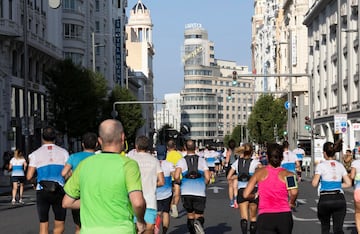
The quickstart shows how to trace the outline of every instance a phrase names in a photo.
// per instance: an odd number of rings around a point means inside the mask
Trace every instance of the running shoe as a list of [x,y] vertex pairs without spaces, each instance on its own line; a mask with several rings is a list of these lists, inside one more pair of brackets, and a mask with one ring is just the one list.
[[25,202],[21,199],[18,201],[20,202],[18,203],[23,205],[24,203]]
[[178,216],[178,210],[176,205],[174,204],[172,205],[171,206],[171,210],[170,214],[173,218],[177,218]]
[[233,208],[234,208],[234,201],[232,199],[230,202],[230,207]]
[[203,228],[201,223],[197,220],[194,221],[194,225],[195,233],[198,234],[205,234],[205,232]]
[[216,183],[215,182],[215,177],[213,175],[210,180],[210,184]]
[[12,205],[15,205],[16,204],[16,200],[14,198],[11,202]]

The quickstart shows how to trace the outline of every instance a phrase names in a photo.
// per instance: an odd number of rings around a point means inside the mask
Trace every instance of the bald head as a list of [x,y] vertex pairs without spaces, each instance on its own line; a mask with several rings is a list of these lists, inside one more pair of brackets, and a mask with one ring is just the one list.
[[107,119],[102,122],[99,127],[99,141],[100,141],[103,148],[109,145],[116,146],[122,148],[119,150],[122,150],[124,139],[124,134],[123,127],[120,121],[113,119]]

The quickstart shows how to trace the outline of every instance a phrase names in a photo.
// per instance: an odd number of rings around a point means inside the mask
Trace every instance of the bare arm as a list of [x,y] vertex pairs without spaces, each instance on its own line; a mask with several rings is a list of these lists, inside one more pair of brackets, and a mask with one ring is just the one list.
[[75,199],[71,197],[66,194],[65,194],[62,201],[62,206],[63,208],[80,209],[80,199]]
[[343,176],[343,179],[342,188],[348,188],[352,186],[352,181],[348,175],[349,174],[347,174]]
[[66,179],[70,177],[71,175],[71,168],[72,168],[70,164],[65,164],[65,165],[61,173],[62,176]]
[[353,181],[354,180],[356,175],[356,168],[352,167],[351,166],[351,170],[350,177]]
[[165,183],[164,174],[165,173],[161,172],[157,174],[157,187],[160,187],[164,185]]
[[136,224],[138,231],[138,233],[143,233],[145,229],[146,225],[144,218],[146,208],[146,204],[142,191],[133,191],[129,193],[129,197],[137,220],[137,224]]
[[295,204],[298,194],[298,188],[293,188],[295,189],[291,189],[288,191],[289,197],[289,204],[291,208],[295,208]]
[[177,167],[175,171],[174,177],[174,181],[178,183],[180,183],[180,176],[182,169],[179,167]]
[[27,180],[31,180],[33,177],[35,173],[36,168],[34,167],[29,166],[27,172],[26,178]]
[[256,171],[255,174],[252,176],[251,177],[243,193],[243,197],[247,199],[255,199],[256,194],[251,193],[255,187],[256,184],[258,179],[257,178],[258,174]]
[[319,174],[315,174],[312,181],[312,185],[313,187],[317,187],[319,183],[320,179],[320,175]]
[[210,171],[209,170],[205,170],[204,173],[205,180],[205,184],[209,184],[210,180]]

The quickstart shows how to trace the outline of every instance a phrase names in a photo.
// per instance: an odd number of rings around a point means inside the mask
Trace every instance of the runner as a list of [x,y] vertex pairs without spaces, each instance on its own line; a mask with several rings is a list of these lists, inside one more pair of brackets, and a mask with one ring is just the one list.
[[[249,142],[240,147],[242,151],[237,153],[241,156],[232,165],[230,170],[228,174],[228,178],[232,178],[236,171],[238,183],[238,196],[236,201],[239,206],[240,217],[241,219],[240,223],[241,229],[243,234],[246,234],[248,229],[248,224],[250,221],[250,234],[256,234],[256,225],[257,211],[258,199],[245,199],[243,196],[243,192],[247,185],[249,180],[254,173],[256,169],[261,167],[261,163],[255,158],[252,158],[252,146]],[[258,192],[256,186],[252,193]]]
[[[167,143],[167,152],[166,159],[167,161],[172,163],[174,166],[175,167],[178,161],[183,157],[181,153],[177,151],[176,146],[176,142],[173,140],[169,140]],[[170,215],[175,218],[179,217],[178,216],[178,207],[177,207],[180,200],[180,184],[177,182],[173,180],[173,196],[171,204],[171,210]]]

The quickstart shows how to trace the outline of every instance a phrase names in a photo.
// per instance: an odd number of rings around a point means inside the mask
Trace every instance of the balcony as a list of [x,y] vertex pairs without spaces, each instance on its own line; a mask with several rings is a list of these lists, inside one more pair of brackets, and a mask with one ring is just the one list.
[[11,20],[5,19],[0,19],[0,35],[8,36],[13,37],[15,37],[22,36],[22,27],[15,22]]

